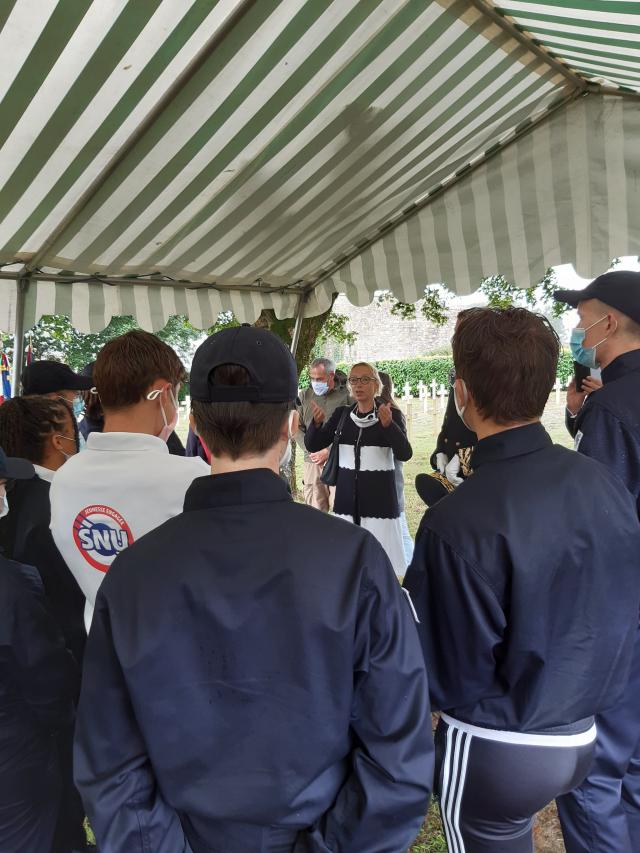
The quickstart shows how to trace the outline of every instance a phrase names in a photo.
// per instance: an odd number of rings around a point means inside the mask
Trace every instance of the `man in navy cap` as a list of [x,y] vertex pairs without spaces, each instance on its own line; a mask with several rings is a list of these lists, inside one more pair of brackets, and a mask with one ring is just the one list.
[[80,416],[84,410],[84,402],[81,392],[90,390],[93,384],[91,376],[75,373],[68,365],[50,360],[43,360],[34,362],[24,368],[21,378],[22,392],[24,396],[41,395],[62,399],[72,407],[76,418]]
[[[588,397],[576,420],[576,450],[605,464],[634,496],[640,513],[640,272],[612,271],[599,276],[586,289],[557,291],[554,298],[578,309],[580,324],[572,333],[571,346],[574,359],[588,368],[602,368],[603,387]],[[595,760],[589,775],[581,786],[558,801],[559,810],[567,853],[638,853],[640,849],[640,634],[638,635],[630,679],[624,696],[614,709],[597,717],[598,737]],[[596,528],[607,526],[607,506],[602,506],[602,512],[591,520]],[[640,555],[637,568],[640,573]]]
[[207,853],[214,850],[229,853],[383,853],[406,850],[416,836],[427,807],[433,772],[433,750],[427,680],[412,613],[383,549],[368,532],[293,501],[278,472],[297,427],[295,361],[281,340],[266,330],[244,326],[223,331],[209,338],[197,351],[191,371],[193,424],[212,454],[212,475],[197,479],[186,494],[184,512],[140,540],[115,560],[98,594],[86,655],[76,741],[76,778],[100,848],[111,853]]

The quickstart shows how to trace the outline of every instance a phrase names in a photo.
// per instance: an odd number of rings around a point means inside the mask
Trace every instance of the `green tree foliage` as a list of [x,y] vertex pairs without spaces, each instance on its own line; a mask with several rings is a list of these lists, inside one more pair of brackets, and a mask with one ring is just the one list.
[[437,326],[445,325],[449,319],[448,300],[452,295],[444,286],[438,287],[433,286],[425,288],[423,297],[419,303],[415,304],[402,302],[396,299],[390,291],[384,291],[375,298],[378,303],[391,303],[391,314],[407,320],[412,320],[416,318],[418,308],[422,317]]
[[490,307],[503,308],[518,306],[550,314],[554,317],[560,317],[571,308],[567,305],[556,302],[553,298],[553,293],[559,288],[554,269],[548,268],[540,282],[536,285],[525,289],[519,288],[502,275],[496,275],[488,277],[482,280],[479,290],[486,298]]
[[[490,307],[503,308],[519,306],[543,312],[558,317],[565,313],[570,307],[554,301],[553,292],[559,287],[553,268],[548,268],[539,284],[525,289],[518,287],[501,275],[488,276],[481,281],[479,291],[487,300]],[[418,312],[428,321],[438,326],[445,325],[449,319],[449,302],[454,295],[443,285],[425,288],[423,299],[417,304],[404,303],[396,299],[391,292],[385,291],[376,297],[377,301],[391,303],[391,313],[404,319],[413,320],[418,316]]]
[[[38,360],[47,358],[62,361],[70,365],[73,369],[78,370],[94,360],[102,347],[113,338],[140,327],[131,316],[114,317],[106,328],[100,333],[83,334],[74,329],[69,318],[62,315],[49,315],[42,318],[27,335],[27,341],[31,342],[33,359]],[[160,338],[173,347],[188,366],[196,343],[203,338],[204,333],[194,328],[183,315],[171,318],[165,327],[157,333]],[[3,341],[8,352],[12,354],[13,341],[10,337]]]

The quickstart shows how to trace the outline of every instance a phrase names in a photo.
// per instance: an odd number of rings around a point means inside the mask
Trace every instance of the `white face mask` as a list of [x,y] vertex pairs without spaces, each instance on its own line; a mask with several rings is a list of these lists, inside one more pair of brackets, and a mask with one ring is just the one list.
[[0,498],[0,519],[1,519],[7,516],[9,511],[9,506],[7,497],[5,492]]
[[464,380],[458,379],[463,390],[464,405],[460,406],[458,400],[458,395],[457,397],[455,386],[451,389],[454,396],[454,402],[457,413],[467,429],[471,429],[465,421],[464,418],[464,413],[468,404],[468,392]]
[[[59,451],[63,456],[66,461],[72,457],[75,453],[67,453],[61,449]],[[76,442],[75,438],[72,439],[67,436],[61,434],[57,434],[58,437],[62,439],[67,441],[71,441]]]
[[178,389],[174,395],[173,390],[169,390],[170,398],[175,411],[171,421],[168,421],[166,415],[162,402],[159,398],[162,392],[159,388],[147,394],[147,400],[152,401],[158,399],[163,420],[164,426],[158,437],[166,443],[171,435],[177,427],[179,423],[179,406],[177,398]]
[[354,423],[360,428],[367,428],[373,426],[379,422],[377,411],[377,407],[374,402],[374,411],[365,416],[360,416],[357,411],[357,408],[351,411],[350,416]]
[[290,463],[292,455],[292,423],[295,412],[292,410],[289,415],[288,432],[288,437],[285,449],[280,459],[279,465],[280,469],[287,469]]

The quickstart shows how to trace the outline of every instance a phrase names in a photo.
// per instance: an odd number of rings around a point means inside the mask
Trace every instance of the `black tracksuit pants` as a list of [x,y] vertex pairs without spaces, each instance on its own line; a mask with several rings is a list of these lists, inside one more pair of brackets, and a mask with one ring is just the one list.
[[584,779],[591,765],[595,742],[595,727],[581,735],[526,735],[482,729],[452,720],[445,715],[440,721],[436,733],[436,786],[449,853],[533,853],[532,825],[535,814],[560,794],[570,791]]

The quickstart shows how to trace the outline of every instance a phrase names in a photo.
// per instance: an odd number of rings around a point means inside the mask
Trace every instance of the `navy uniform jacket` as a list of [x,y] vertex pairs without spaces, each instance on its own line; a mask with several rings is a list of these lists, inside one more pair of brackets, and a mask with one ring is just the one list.
[[314,853],[399,853],[410,845],[426,812],[433,774],[433,752],[427,680],[414,620],[384,552],[370,533],[292,501],[284,481],[266,469],[196,479],[185,497],[185,512],[144,537],[117,558],[101,586],[87,646],[76,738],[76,780],[103,853],[179,853],[185,849],[185,835],[194,853],[212,850],[239,853],[264,850],[271,826],[301,829],[298,849]]
[[[36,796],[40,779],[50,766],[55,756],[54,736],[69,729],[73,721],[73,698],[78,688],[78,672],[72,657],[65,648],[62,637],[45,606],[41,582],[35,569],[0,557],[0,801],[9,793],[14,803],[22,792],[26,801]],[[7,837],[0,820],[0,849],[5,853],[11,853],[1,842]],[[2,819],[13,817],[0,808]]]
[[587,728],[593,715],[615,704],[628,676],[640,596],[640,574],[637,568],[640,533],[634,502],[618,480],[601,465],[553,443],[540,423],[498,433],[479,442],[473,454],[473,476],[426,513],[418,533],[414,560],[404,580],[418,613],[433,706],[462,721],[489,728],[526,732],[542,732],[568,726],[571,731]]
[[588,397],[584,406],[576,419],[576,448],[583,454],[603,463],[620,478],[635,498],[638,512],[640,516],[640,349],[620,356],[602,371],[603,387]]
[[10,512],[0,522],[0,544],[5,556],[20,563],[36,567],[42,581],[49,609],[63,634],[67,646],[80,665],[82,659],[86,638],[84,619],[85,598],[76,581],[55,545],[49,526],[51,517],[50,496],[50,483],[38,476],[28,480],[14,481],[8,494]]

